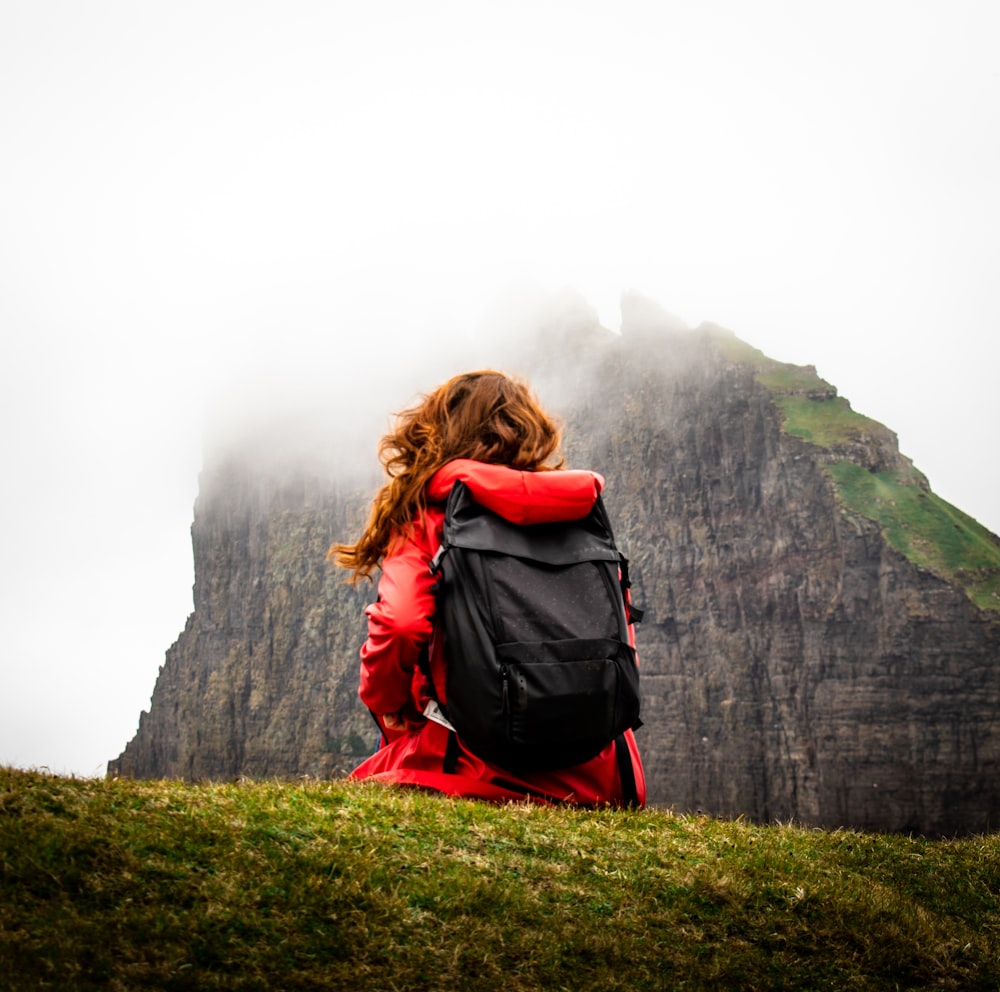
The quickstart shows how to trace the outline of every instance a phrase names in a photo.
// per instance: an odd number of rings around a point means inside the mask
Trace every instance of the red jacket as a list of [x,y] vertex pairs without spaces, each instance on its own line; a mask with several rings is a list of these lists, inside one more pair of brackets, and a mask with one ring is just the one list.
[[[428,511],[384,558],[377,601],[367,608],[368,637],[361,650],[360,698],[382,725],[386,743],[354,771],[351,777],[417,785],[452,794],[496,800],[530,799],[595,804],[623,802],[623,792],[614,743],[583,764],[559,770],[515,775],[468,752],[444,725],[419,718],[408,728],[386,728],[380,716],[400,712],[421,713],[432,695],[417,659],[428,646],[430,674],[437,699],[446,705],[446,666],[440,637],[435,636],[435,602],[429,565],[441,542],[445,501],[455,481],[464,481],[476,501],[515,523],[539,523],[580,518],[588,513],[605,483],[599,474],[582,471],[527,472],[468,460],[454,460],[438,471],[428,487]],[[645,775],[631,729],[624,735],[640,804],[645,803]],[[445,772],[445,759],[450,747],[451,772]]]

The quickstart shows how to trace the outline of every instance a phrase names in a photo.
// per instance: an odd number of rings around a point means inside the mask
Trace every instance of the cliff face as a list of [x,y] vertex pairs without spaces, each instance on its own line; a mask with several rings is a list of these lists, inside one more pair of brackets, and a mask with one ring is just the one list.
[[[609,492],[636,581],[636,597],[648,610],[640,631],[646,729],[642,738],[651,792],[658,802],[763,821],[794,818],[813,825],[941,832],[987,829],[1000,809],[1000,631],[997,614],[977,609],[962,590],[914,564],[890,546],[875,522],[846,509],[825,467],[830,460],[853,455],[872,473],[899,471],[905,464],[889,431],[875,425],[840,452],[817,447],[783,430],[784,416],[753,366],[675,354],[679,374],[663,376],[668,349],[653,363],[648,342],[626,364],[623,410],[597,464],[609,466]],[[686,344],[712,351],[709,337]]]
[[[859,467],[873,479],[894,478],[928,498],[926,482],[899,453],[892,432],[859,416],[821,444],[795,424],[845,420],[844,405],[827,384],[780,390],[775,384],[785,370],[713,328],[688,333],[664,328],[645,310],[620,339],[580,331],[588,346],[570,362],[565,339],[532,365],[544,396],[564,396],[568,462],[602,471],[619,542],[632,562],[635,600],[647,610],[638,633],[644,692],[642,745],[652,803],[762,821],[793,818],[816,826],[948,833],[994,828],[1000,801],[1000,612],[976,606],[961,585],[895,548],[877,514],[864,514],[837,482],[837,466]],[[347,588],[323,561],[330,541],[358,532],[368,498],[301,472],[282,482],[236,460],[204,471],[193,530],[196,573],[195,612],[169,652],[135,739],[108,769],[113,775],[207,777],[342,775],[373,745],[373,726],[356,699],[358,646],[364,635],[362,608],[371,591]],[[788,397],[813,406],[792,414]]]
[[233,458],[202,472],[192,534],[195,563],[194,610],[177,642],[168,651],[155,687],[149,712],[141,714],[138,733],[108,771],[136,777],[179,777],[189,779],[230,779],[236,777],[322,777],[347,773],[373,747],[372,719],[358,704],[355,658],[364,632],[363,608],[372,593],[366,588],[353,589],[340,583],[342,576],[326,566],[325,555],[334,535],[359,527],[359,519],[348,519],[352,505],[331,482],[302,473],[280,480],[248,460]]

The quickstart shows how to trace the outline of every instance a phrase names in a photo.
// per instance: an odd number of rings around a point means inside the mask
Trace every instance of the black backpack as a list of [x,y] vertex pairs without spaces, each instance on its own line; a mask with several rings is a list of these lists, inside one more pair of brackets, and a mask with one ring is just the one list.
[[616,547],[607,513],[600,496],[588,516],[576,521],[517,526],[476,503],[463,483],[456,482],[447,501],[442,545],[430,566],[437,576],[437,609],[446,660],[447,718],[470,751],[513,771],[533,771],[568,767],[590,759],[628,728],[639,727],[640,692],[635,652],[629,642],[628,623],[640,620],[641,612],[626,605],[627,563]]

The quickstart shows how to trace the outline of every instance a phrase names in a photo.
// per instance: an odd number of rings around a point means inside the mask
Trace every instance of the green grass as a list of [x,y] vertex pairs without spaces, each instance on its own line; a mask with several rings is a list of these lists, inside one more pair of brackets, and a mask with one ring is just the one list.
[[[980,609],[1000,610],[1000,543],[985,527],[928,490],[925,478],[914,467],[894,472],[872,472],[840,455],[825,466],[833,480],[840,498],[851,511],[878,523],[887,541],[913,563],[959,586]],[[774,361],[725,330],[716,328],[708,333],[727,359],[754,367],[756,380],[770,391],[783,416],[783,430],[821,448],[843,450],[837,446],[887,434],[885,426],[856,412],[812,366],[797,366]]]
[[820,377],[813,366],[801,366],[777,362],[723,329],[715,328],[708,333],[727,360],[752,366],[755,370],[755,378],[771,392],[784,417],[784,430],[820,446],[828,447],[863,436],[886,431],[883,425],[853,410],[847,400],[837,396],[835,387]]
[[785,418],[784,430],[820,446],[827,447],[886,431],[883,425],[853,410],[847,400],[836,395],[835,388],[817,375],[814,368],[773,364],[757,374],[756,379],[771,391]]
[[344,783],[189,785],[173,783],[68,779],[0,769],[0,989],[418,989],[439,990],[854,989],[995,989],[1000,987],[1000,836],[938,841],[728,822],[651,810],[636,812],[490,805],[411,791]]
[[798,366],[774,361],[764,357],[762,365],[757,378],[773,392],[780,393],[792,393],[809,392],[821,394],[834,392],[834,387],[819,376],[813,366]]
[[963,587],[977,605],[985,609],[1000,609],[1000,548],[995,537],[975,520],[934,494],[915,487],[895,473],[872,473],[850,462],[843,461],[829,466],[841,497],[850,509],[878,522],[891,545],[917,564],[954,581]]
[[839,397],[818,401],[800,396],[777,396],[776,401],[784,415],[787,432],[824,447],[831,447],[836,444],[848,441],[874,429],[882,429],[882,425],[854,411],[846,400]]

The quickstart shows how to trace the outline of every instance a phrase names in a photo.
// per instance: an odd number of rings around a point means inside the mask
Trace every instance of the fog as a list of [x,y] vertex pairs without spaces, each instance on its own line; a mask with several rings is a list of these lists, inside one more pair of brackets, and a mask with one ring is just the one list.
[[163,659],[192,608],[191,518],[205,442],[299,410],[305,396],[324,396],[332,444],[377,433],[392,412],[461,367],[508,362],[508,338],[550,295],[576,292],[615,330],[621,291],[638,288],[690,325],[715,321],[778,360],[811,364],[862,412],[888,425],[940,495],[1000,531],[996,374],[1000,320],[1000,83],[996,61],[1000,9],[990,2],[735,2],[380,2],[38,3],[7,0],[0,4],[0,393],[3,410],[3,653],[0,657],[0,762],[93,776],[131,739]]

